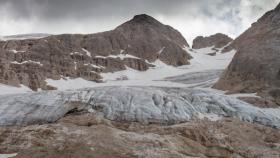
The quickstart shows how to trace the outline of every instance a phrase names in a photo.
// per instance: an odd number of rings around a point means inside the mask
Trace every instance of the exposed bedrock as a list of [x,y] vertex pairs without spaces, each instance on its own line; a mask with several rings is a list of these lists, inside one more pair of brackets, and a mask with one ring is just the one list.
[[236,49],[237,52],[232,61],[218,82],[216,83],[215,88],[226,90],[230,92],[254,93],[258,93],[264,97],[271,100],[280,105],[279,99],[280,97],[280,39],[280,4],[273,10],[268,12],[263,16],[246,31],[236,39],[229,46],[224,49],[225,53],[231,49]]

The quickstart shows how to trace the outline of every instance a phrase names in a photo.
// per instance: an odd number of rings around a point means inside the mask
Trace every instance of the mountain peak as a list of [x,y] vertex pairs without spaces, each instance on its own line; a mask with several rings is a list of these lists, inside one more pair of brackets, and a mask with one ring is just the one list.
[[140,24],[150,24],[157,25],[161,24],[162,25],[159,21],[154,18],[153,17],[146,14],[138,14],[140,15],[135,15],[132,20],[129,21],[129,23]]
[[133,20],[137,20],[141,21],[152,20],[150,19],[156,20],[154,18],[146,14],[138,14],[140,15],[135,15],[133,18]]

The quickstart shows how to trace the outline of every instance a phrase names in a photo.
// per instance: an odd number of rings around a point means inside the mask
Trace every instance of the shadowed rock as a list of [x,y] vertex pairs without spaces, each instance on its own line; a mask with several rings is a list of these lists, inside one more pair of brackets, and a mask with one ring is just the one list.
[[[280,67],[280,5],[275,9],[268,12],[255,23],[251,27],[235,40],[234,40],[232,44],[226,47],[224,51],[227,51],[233,48],[237,50],[237,53],[228,67],[226,73],[225,71],[223,75],[220,80],[216,83],[215,88],[226,90],[233,92],[246,92],[244,93],[258,92],[265,96],[271,92],[279,91],[280,85],[280,76],[279,78]],[[270,95],[274,98],[276,102],[279,101],[279,95],[276,96]]]

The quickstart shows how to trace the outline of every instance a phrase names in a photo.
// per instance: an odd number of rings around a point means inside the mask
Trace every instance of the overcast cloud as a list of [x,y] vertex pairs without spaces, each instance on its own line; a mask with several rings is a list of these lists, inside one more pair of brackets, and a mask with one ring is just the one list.
[[255,21],[267,11],[276,7],[280,0],[0,0],[0,35],[5,35],[31,33],[50,33],[54,34],[69,33],[92,33],[110,30],[130,19],[135,15],[145,13],[154,17],[165,24],[170,25],[181,32],[190,44],[192,39],[199,35],[210,35],[219,32],[227,34],[232,37],[236,37],[244,31]]

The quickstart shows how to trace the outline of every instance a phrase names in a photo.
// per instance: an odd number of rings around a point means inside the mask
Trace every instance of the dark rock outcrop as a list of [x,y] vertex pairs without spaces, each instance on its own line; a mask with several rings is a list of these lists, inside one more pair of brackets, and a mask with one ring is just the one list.
[[137,15],[131,20],[119,26],[115,30],[100,33],[84,35],[74,34],[67,34],[50,36],[43,38],[35,39],[0,41],[0,83],[15,85],[23,84],[35,90],[39,88],[46,89],[52,89],[52,87],[48,87],[45,82],[45,78],[58,79],[65,77],[75,78],[80,77],[89,80],[97,81],[101,79],[100,72],[111,72],[125,70],[127,66],[137,70],[144,71],[153,66],[150,62],[153,62],[158,59],[169,65],[178,66],[188,64],[191,56],[182,48],[189,45],[181,34],[176,30],[169,26],[162,24],[153,18],[147,15]]
[[229,37],[228,36],[221,33],[216,33],[218,34],[212,35],[208,37],[199,36],[194,39],[193,42],[192,48],[194,49],[198,49],[214,46],[214,48],[221,48],[225,46],[230,43],[233,39]]
[[235,40],[234,40],[232,44],[223,50],[226,51],[233,49],[236,49],[237,51],[236,55],[219,81],[216,83],[215,88],[224,90],[228,90],[231,92],[246,92],[244,93],[258,92],[262,95],[268,94],[274,98],[276,102],[279,102],[279,93],[275,93],[280,91],[280,23],[280,4],[273,10],[268,12],[255,23],[251,27]]

